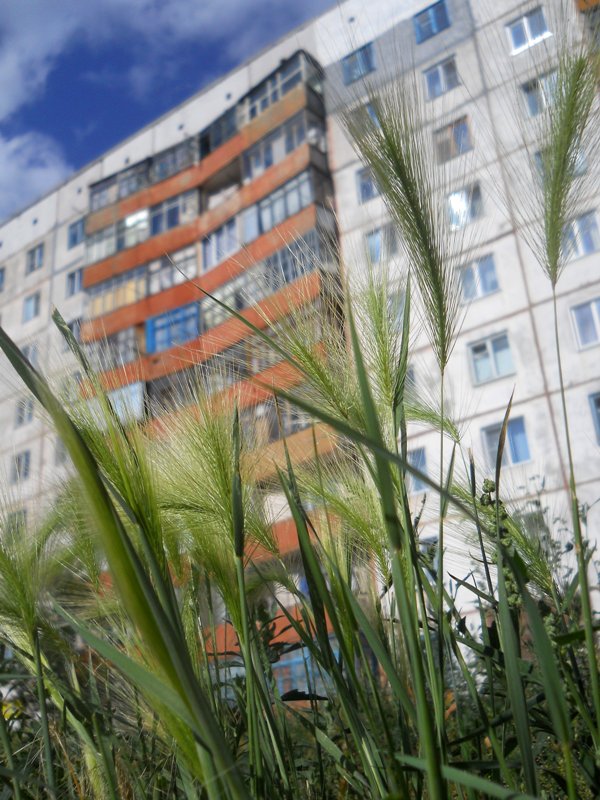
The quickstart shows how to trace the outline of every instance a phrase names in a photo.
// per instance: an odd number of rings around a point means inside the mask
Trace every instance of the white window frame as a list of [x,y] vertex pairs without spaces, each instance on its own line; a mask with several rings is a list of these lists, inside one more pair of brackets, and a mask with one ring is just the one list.
[[[498,279],[495,260],[492,253],[487,253],[467,263],[462,265],[458,268],[461,282],[461,290],[464,303],[469,303],[487,297],[500,291],[500,285]],[[488,259],[491,259],[496,283],[496,288],[489,291],[482,291],[483,284],[481,277],[480,270],[482,266]],[[467,271],[473,272],[474,276],[475,293],[473,297],[466,297],[464,289],[464,282],[463,277]]]
[[[514,375],[516,371],[513,358],[509,337],[507,331],[503,331],[496,334],[493,334],[468,344],[469,361],[472,379],[474,386],[482,386],[499,379]],[[506,372],[499,371],[493,347],[493,341],[505,338],[508,346],[508,351],[510,355],[511,369]],[[483,346],[486,348],[487,358],[490,365],[490,377],[486,378],[482,380],[478,378],[476,369],[474,349]]]
[[[515,55],[523,52],[552,36],[552,32],[548,28],[546,17],[541,5],[514,19],[505,26],[511,49],[510,54]],[[537,36],[532,35],[529,20],[536,12],[541,12],[546,28],[545,32]],[[512,35],[512,29],[517,23],[522,23],[526,38],[526,42],[519,47],[515,47]]]
[[[596,297],[582,303],[579,303],[570,309],[575,338],[579,350],[586,350],[600,345],[600,297]],[[586,306],[590,306],[596,335],[595,341],[587,343],[582,343],[576,317],[577,310]]]
[[[555,68],[530,80],[521,85],[521,89],[525,103],[528,118],[535,119],[547,109],[553,101],[553,92],[556,89],[550,84],[556,80],[557,72]],[[530,91],[537,93],[539,110],[534,114],[532,114],[528,97]]]
[[[570,241],[574,242],[575,246],[572,251],[565,245],[565,253],[566,257],[569,261],[584,257],[600,251],[600,227],[598,223],[598,217],[596,211],[588,211],[570,220],[565,226],[563,237],[566,239],[567,229],[574,231],[574,237]],[[596,240],[596,247],[590,250],[583,249],[583,239],[581,235],[581,224],[583,220],[591,217],[595,231],[593,236]]]
[[25,274],[29,275],[37,271],[43,267],[44,263],[44,243],[42,242],[28,250],[26,256],[26,267]]
[[31,451],[26,449],[14,455],[11,474],[11,482],[13,485],[29,479],[31,468]]
[[[419,470],[426,475],[428,474],[427,469],[427,465],[426,448],[423,446],[414,448],[408,450],[407,455],[407,460],[410,465]],[[411,473],[407,473],[408,490],[411,495],[421,494],[427,491],[428,487],[426,483],[423,482]],[[415,457],[422,452],[422,464],[420,458]]]

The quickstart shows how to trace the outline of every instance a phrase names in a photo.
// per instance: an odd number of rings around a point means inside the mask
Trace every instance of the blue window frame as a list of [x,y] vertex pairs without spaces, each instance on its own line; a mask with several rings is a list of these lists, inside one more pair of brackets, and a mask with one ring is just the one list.
[[597,441],[600,445],[600,392],[590,395],[589,398],[590,403],[596,434]]
[[450,22],[445,0],[441,0],[414,16],[414,23],[416,43],[420,44],[436,35],[450,26]]
[[199,334],[199,307],[196,302],[173,310],[152,318],[146,321],[146,352],[150,354],[163,351],[196,338]]
[[344,84],[347,85],[351,84],[375,70],[375,62],[373,44],[369,43],[351,53],[342,60],[342,67]]

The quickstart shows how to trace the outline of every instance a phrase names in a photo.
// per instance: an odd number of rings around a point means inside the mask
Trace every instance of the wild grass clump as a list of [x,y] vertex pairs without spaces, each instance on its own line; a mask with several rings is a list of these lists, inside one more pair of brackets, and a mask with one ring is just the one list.
[[[16,371],[52,420],[73,461],[73,474],[44,524],[26,533],[5,515],[0,543],[0,639],[6,651],[0,731],[2,797],[24,798],[370,798],[594,798],[600,793],[600,725],[596,643],[587,576],[591,553],[583,541],[577,506],[572,519],[577,567],[568,575],[541,509],[534,521],[547,531],[544,548],[529,517],[512,504],[501,467],[511,403],[501,431],[494,474],[481,473],[444,403],[443,380],[463,317],[452,240],[426,164],[418,117],[405,90],[372,100],[379,123],[352,129],[402,235],[410,268],[399,295],[382,272],[371,272],[360,291],[350,292],[332,280],[316,312],[309,306],[281,325],[276,340],[251,327],[289,366],[288,389],[276,389],[272,422],[283,432],[281,445],[264,450],[260,419],[252,422],[250,395],[239,387],[208,395],[201,375],[180,407],[166,409],[160,423],[136,419],[115,407],[58,313],[54,317],[79,361],[90,400],[64,405],[1,329],[0,345]],[[563,225],[572,154],[592,119],[582,63],[565,58],[558,81],[572,125],[551,117],[547,145],[556,152],[539,219],[545,219],[544,271],[557,276],[555,225]],[[426,327],[443,386],[439,398],[421,397],[408,377],[416,320]],[[440,436],[440,475],[433,479],[409,462],[407,425],[415,422]],[[434,548],[422,504],[409,490],[415,477],[437,498]],[[463,549],[464,573],[450,576],[443,554],[449,534]],[[291,407],[310,421],[286,434],[284,412]],[[257,398],[271,388],[254,380]],[[570,494],[577,498],[573,465]]]

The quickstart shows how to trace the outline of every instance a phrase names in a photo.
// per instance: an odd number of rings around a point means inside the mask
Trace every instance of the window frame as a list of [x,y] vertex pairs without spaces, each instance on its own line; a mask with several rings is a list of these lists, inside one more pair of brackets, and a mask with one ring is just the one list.
[[444,126],[433,131],[434,148],[436,153],[438,164],[444,164],[473,150],[473,145],[468,115],[463,115],[452,122]]
[[[600,345],[600,296],[575,305],[570,308],[571,316],[575,334],[575,339],[579,350],[586,350]],[[584,308],[590,306],[596,337],[593,342],[586,343],[582,343],[579,328],[577,321],[576,313],[578,309]]]
[[[472,380],[474,387],[482,386],[501,379],[514,375],[516,372],[508,331],[505,330],[479,339],[467,345]],[[506,338],[507,348],[510,358],[510,370],[506,372],[499,371],[495,352],[493,348],[493,342]],[[474,349],[483,346],[484,344],[486,348],[487,358],[490,365],[490,377],[483,379],[478,379],[477,372],[476,363],[474,355]]]
[[[427,475],[427,469],[426,448],[422,446],[411,449],[407,451],[407,462],[412,466]],[[413,473],[407,473],[408,483],[408,488],[409,494],[414,495],[421,494],[427,491],[428,485],[412,474]]]
[[[147,319],[145,324],[146,344],[146,354],[161,353],[193,340],[199,336],[201,331],[199,302],[193,302]],[[182,338],[177,334],[186,332],[187,338]]]
[[[556,80],[557,73],[557,69],[552,69],[535,77],[521,85],[521,91],[524,97],[528,119],[535,119],[541,115],[552,103],[553,99],[550,92],[553,88],[548,81],[551,80]],[[533,114],[530,98],[535,92],[536,104],[537,110]]]
[[[507,427],[506,440],[503,453],[502,464],[503,467],[520,466],[532,462],[531,449],[528,438],[525,417],[523,415],[509,419]],[[485,426],[481,429],[482,441],[485,454],[491,465],[496,464],[497,451],[499,438],[502,427],[502,423],[495,423],[491,425]],[[522,424],[522,431],[524,435],[527,452],[527,457],[518,461],[514,461],[513,456],[511,429],[517,424]],[[492,434],[497,432],[498,438],[493,454],[492,455],[489,438]]]
[[[567,222],[563,231],[563,243],[566,237],[567,228],[577,228],[575,235],[571,241],[575,243],[574,253],[566,244],[563,244],[567,261],[573,261],[600,252],[600,227],[596,210],[592,210],[583,213],[572,219]],[[582,250],[582,242],[584,241],[581,234],[581,221],[587,219],[592,219],[591,234],[588,229],[588,233],[595,241],[595,247],[590,250]]]
[[[361,166],[356,173],[356,180],[358,199],[359,205],[363,205],[381,196],[380,190],[369,166]],[[364,175],[369,177],[369,182],[373,188],[373,193],[370,192],[368,197],[363,194],[363,186],[367,185],[363,179]]]
[[[475,181],[474,183],[456,190],[448,194],[446,198],[448,217],[448,223],[451,230],[456,231],[462,230],[467,226],[483,216],[483,195],[481,189],[481,185],[479,181]],[[468,200],[468,219],[459,224],[453,222],[453,213],[450,207],[450,198],[461,194],[466,196]]]
[[24,481],[30,477],[31,465],[31,449],[26,449],[14,454],[11,473],[11,484],[15,485]]
[[345,56],[341,61],[343,82],[345,86],[351,85],[357,81],[376,71],[375,51],[373,42],[368,42]]
[[[553,35],[549,29],[542,5],[540,5],[535,8],[527,12],[507,23],[505,27],[511,48],[510,55],[516,55],[527,50]],[[537,36],[532,36],[530,27],[529,18],[534,16],[537,12],[541,13],[546,28],[544,32]],[[514,47],[514,40],[512,34],[512,28],[519,23],[522,23],[525,34],[526,41],[522,46]]]
[[67,273],[66,278],[66,297],[72,297],[80,293],[83,289],[83,268],[78,268]]
[[34,417],[34,399],[32,395],[26,395],[21,397],[17,400],[15,412],[15,428],[21,428],[32,422]]
[[[23,301],[23,314],[22,319],[23,323],[29,322],[40,316],[41,308],[41,294],[39,290],[25,297]],[[30,301],[33,302],[33,313],[29,314],[26,310],[29,306]]]
[[85,241],[85,217],[82,217],[68,225],[67,234],[67,249],[70,250],[77,246]]
[[593,421],[596,433],[596,441],[600,446],[600,391],[588,395]]
[[25,274],[26,276],[34,273],[43,268],[44,264],[44,242],[41,242],[29,249],[26,254],[26,263]]
[[[437,2],[433,3],[413,16],[413,24],[415,35],[415,40],[417,45],[421,44],[438,35],[451,26],[451,21],[446,2],[446,0],[437,0]],[[444,18],[441,22],[440,28],[440,21],[437,17],[437,9],[443,9],[443,14]]]
[[[458,267],[460,280],[463,303],[470,303],[484,298],[501,291],[501,288],[498,279],[495,260],[493,253],[486,253]],[[484,262],[491,263],[495,281],[497,287],[489,291],[482,292],[481,288],[483,284],[480,273],[481,267]],[[475,279],[473,282],[475,289],[475,295],[468,297],[465,292],[465,285],[464,276],[468,271],[475,275]]]
[[[456,56],[452,55],[424,70],[423,73],[426,88],[427,100],[432,101],[451,91],[461,85],[460,77],[456,63]],[[440,85],[443,89],[437,94],[431,94],[430,87],[429,76],[434,73],[440,76]],[[449,64],[453,64],[454,74],[456,77],[456,83],[453,85],[448,85],[447,78],[447,74],[445,67]]]

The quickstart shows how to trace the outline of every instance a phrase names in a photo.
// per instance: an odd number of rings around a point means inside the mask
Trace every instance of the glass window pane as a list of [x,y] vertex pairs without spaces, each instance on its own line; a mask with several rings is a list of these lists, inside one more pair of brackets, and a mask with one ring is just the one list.
[[507,335],[502,335],[492,340],[492,348],[494,356],[495,366],[497,375],[507,375],[513,372],[514,369],[511,352]]
[[491,380],[494,376],[490,355],[486,343],[471,346],[472,359],[476,383],[482,383]]
[[525,426],[523,418],[517,418],[510,421],[508,425],[507,437],[510,450],[510,455],[512,463],[520,463],[529,460],[530,454],[525,430]]
[[524,20],[521,19],[509,26],[512,41],[513,49],[516,50],[527,45],[527,38],[524,24]]
[[531,38],[534,39],[541,37],[547,32],[547,27],[542,8],[539,8],[527,15],[527,20],[529,27]]
[[439,68],[435,67],[426,73],[427,92],[430,99],[436,98],[441,95],[443,91],[442,82],[442,76]]
[[574,309],[574,313],[579,340],[582,346],[588,345],[598,341],[598,331],[597,331],[591,304],[585,304]]
[[444,75],[445,91],[448,91],[459,86],[459,80],[455,59],[451,59],[442,64],[442,70]]
[[492,256],[489,255],[479,260],[478,266],[480,289],[482,295],[488,294],[497,291],[499,287],[496,275],[494,260]]
[[473,268],[471,266],[467,266],[461,270],[461,276],[463,295],[466,300],[474,299],[477,295],[477,284]]

